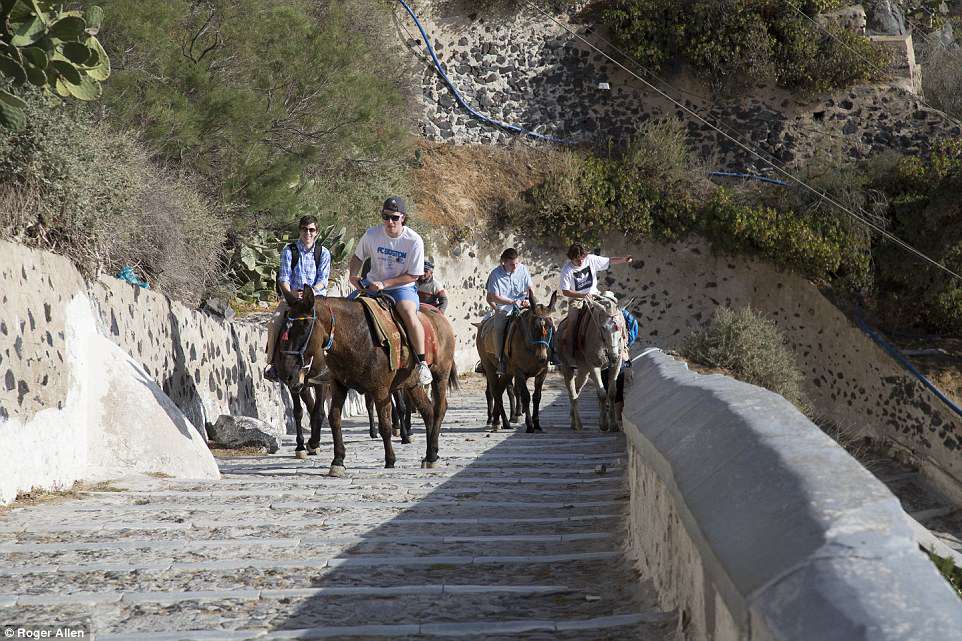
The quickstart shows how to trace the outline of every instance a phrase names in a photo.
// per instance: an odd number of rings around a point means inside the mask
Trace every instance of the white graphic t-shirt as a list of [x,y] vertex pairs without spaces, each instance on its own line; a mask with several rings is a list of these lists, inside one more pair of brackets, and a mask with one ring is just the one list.
[[607,270],[610,265],[610,259],[592,254],[588,254],[580,267],[574,265],[570,260],[566,262],[561,271],[560,278],[560,288],[578,293],[599,294],[597,272]]
[[423,275],[424,251],[423,239],[406,225],[397,238],[392,238],[385,232],[383,224],[367,229],[357,246],[355,256],[361,260],[370,257],[372,264],[367,277],[369,281],[382,281],[406,274],[417,276]]

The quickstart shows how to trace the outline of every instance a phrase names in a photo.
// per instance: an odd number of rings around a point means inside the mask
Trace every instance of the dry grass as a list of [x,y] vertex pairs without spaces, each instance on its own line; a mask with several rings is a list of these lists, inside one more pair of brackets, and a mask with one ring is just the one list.
[[166,479],[175,478],[171,475],[163,472],[149,472],[145,475],[147,476],[160,479]]
[[55,504],[70,500],[78,500],[83,498],[85,493],[92,492],[124,492],[124,488],[118,488],[112,485],[112,481],[105,481],[94,484],[78,481],[70,487],[65,489],[53,490],[38,488],[33,488],[28,491],[20,492],[9,508],[30,507],[45,504]]
[[267,454],[267,450],[262,447],[244,447],[242,448],[232,449],[210,448],[212,455],[218,458],[235,458],[240,457],[263,456]]
[[421,141],[419,147],[421,163],[415,173],[414,181],[415,185],[414,199],[417,204],[416,218],[438,229],[446,229],[457,234],[481,227],[509,202],[544,179],[553,157],[559,152],[520,143],[504,148],[479,145],[451,145]]

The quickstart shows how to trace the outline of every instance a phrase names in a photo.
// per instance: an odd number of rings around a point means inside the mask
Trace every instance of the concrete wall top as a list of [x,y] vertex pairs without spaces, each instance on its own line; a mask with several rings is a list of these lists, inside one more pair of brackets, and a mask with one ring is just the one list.
[[744,638],[786,641],[962,639],[962,603],[919,549],[906,515],[891,492],[788,402],[774,393],[719,375],[701,376],[659,351],[653,351],[640,358],[626,399],[625,428],[631,442],[671,491],[680,519],[701,556],[707,576],[727,606]]

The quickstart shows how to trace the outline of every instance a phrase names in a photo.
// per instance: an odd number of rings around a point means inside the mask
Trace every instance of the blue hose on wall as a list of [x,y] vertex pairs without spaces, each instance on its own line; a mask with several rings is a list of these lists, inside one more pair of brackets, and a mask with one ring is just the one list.
[[516,125],[493,119],[477,111],[470,106],[443,69],[440,61],[420,20],[405,0],[398,0],[414,21],[421,35],[438,73],[442,78],[459,104],[473,117],[482,122],[502,129],[515,134],[524,135],[535,139],[558,144],[570,145],[575,143],[558,138],[530,131]]

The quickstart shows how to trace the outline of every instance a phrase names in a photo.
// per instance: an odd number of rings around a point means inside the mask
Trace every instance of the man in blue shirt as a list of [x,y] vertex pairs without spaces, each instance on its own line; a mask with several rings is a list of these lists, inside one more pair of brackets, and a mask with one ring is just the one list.
[[525,265],[520,263],[518,252],[512,247],[503,251],[500,257],[500,265],[491,272],[486,283],[486,301],[493,308],[494,314],[490,322],[493,341],[497,348],[499,363],[499,374],[504,374],[505,366],[503,358],[508,321],[516,309],[528,307],[528,295],[533,292],[531,277]]
[[[317,296],[326,296],[331,266],[331,255],[328,249],[322,246],[315,247],[318,231],[318,223],[316,217],[307,215],[299,220],[299,238],[297,242],[286,245],[281,253],[277,284],[282,293],[291,295],[297,299],[302,298],[304,287],[311,287]],[[267,380],[278,381],[272,363],[280,326],[284,322],[288,309],[286,297],[282,297],[268,324],[268,341],[267,345],[268,367],[264,374]]]

